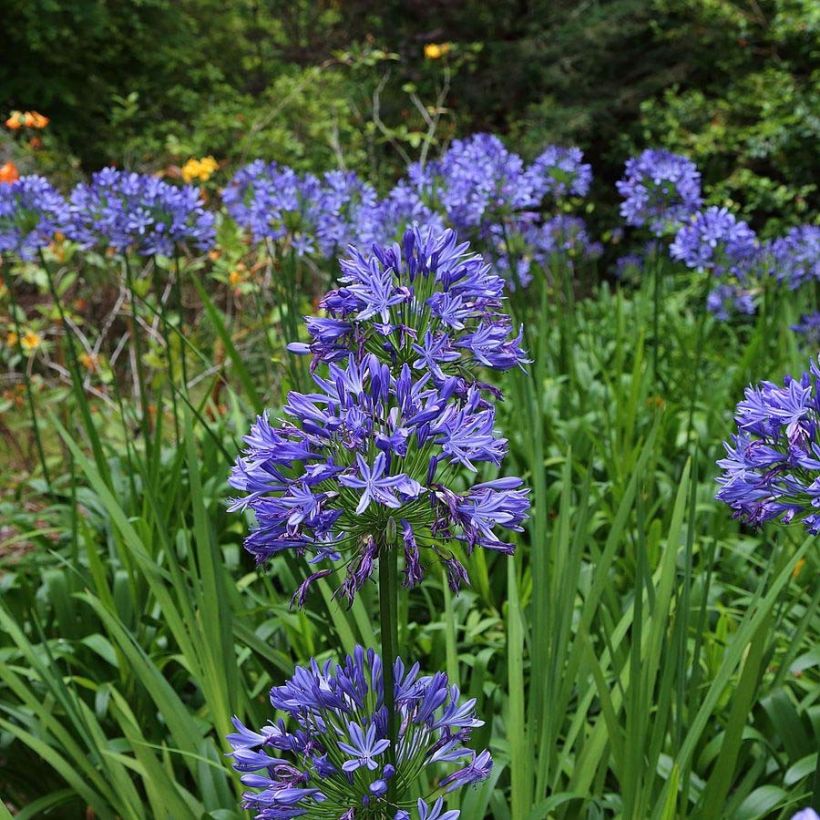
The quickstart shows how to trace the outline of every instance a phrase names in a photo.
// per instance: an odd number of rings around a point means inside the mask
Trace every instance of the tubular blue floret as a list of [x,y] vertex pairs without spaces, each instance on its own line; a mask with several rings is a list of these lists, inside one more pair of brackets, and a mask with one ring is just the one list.
[[[400,658],[394,664],[394,693],[399,729],[394,749],[388,736],[382,660],[373,650],[358,648],[340,664],[311,660],[307,667],[297,667],[291,679],[271,689],[270,701],[273,708],[285,713],[286,719],[252,731],[234,716],[235,732],[228,736],[234,767],[249,790],[244,793],[244,807],[255,812],[257,820],[299,817],[327,818],[390,817],[418,820],[457,820],[458,812],[445,810],[445,794],[487,778],[493,763],[488,751],[475,752],[467,747],[472,729],[484,724],[475,716],[475,700],[461,701],[458,687],[450,684],[444,673],[421,677],[417,663],[408,669]],[[422,772],[432,791],[419,799],[416,785]]]

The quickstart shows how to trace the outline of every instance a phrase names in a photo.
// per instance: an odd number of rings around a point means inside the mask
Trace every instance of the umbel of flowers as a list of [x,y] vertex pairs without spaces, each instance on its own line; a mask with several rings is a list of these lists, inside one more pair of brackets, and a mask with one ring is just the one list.
[[180,247],[190,246],[200,251],[208,251],[215,243],[215,219],[213,213],[205,209],[199,189],[194,186],[173,186],[153,176],[106,167],[92,176],[91,182],[77,185],[70,195],[70,221],[67,231],[69,237],[84,247],[112,248],[121,252],[132,250],[143,256],[159,255],[170,256]]
[[[394,700],[399,716],[399,733],[394,747],[388,737],[381,658],[373,651],[359,647],[339,666],[330,661],[297,668],[291,680],[270,690],[270,704],[288,718],[251,731],[235,718],[236,733],[229,735],[235,769],[242,773],[242,783],[254,790],[244,793],[245,808],[260,812],[255,816],[269,820],[298,817],[343,820],[433,818],[454,820],[459,812],[442,813],[444,794],[486,778],[493,764],[488,750],[477,753],[465,747],[472,729],[483,724],[476,718],[474,700],[459,702],[460,693],[443,672],[421,677],[418,663],[407,669],[400,658],[394,664]],[[430,794],[418,796],[417,785],[420,776],[433,785]]]
[[738,404],[735,418],[739,430],[725,446],[728,456],[717,463],[724,470],[717,482],[722,485],[716,497],[730,506],[738,518],[754,526],[778,518],[784,522],[800,522],[811,535],[820,535],[820,367],[813,361],[808,372],[797,379],[788,377],[782,387],[767,381],[746,390],[745,399]]
[[375,562],[387,550],[402,548],[405,585],[414,587],[422,578],[429,557],[443,562],[454,591],[467,579],[458,555],[478,547],[508,553],[514,549],[502,532],[519,529],[530,505],[519,478],[501,478],[464,487],[462,472],[475,472],[479,463],[501,466],[508,442],[494,432],[493,392],[475,380],[475,365],[508,369],[526,360],[508,319],[500,310],[503,282],[449,232],[415,229],[406,232],[403,247],[375,248],[369,257],[356,252],[342,264],[344,285],[323,300],[332,316],[308,320],[313,358],[315,392],[290,394],[285,409],[286,419],[276,425],[261,415],[245,440],[247,448],[232,472],[231,485],[244,493],[232,506],[252,510],[257,523],[245,546],[261,562],[286,549],[305,555],[316,568],[296,594],[301,603],[310,584],[342,565],[347,575],[339,593],[351,600],[373,572]]
[[42,249],[52,242],[56,233],[66,231],[68,223],[68,208],[64,199],[45,178],[38,176],[23,176],[10,184],[0,186],[0,252],[14,252],[24,259],[31,259]]

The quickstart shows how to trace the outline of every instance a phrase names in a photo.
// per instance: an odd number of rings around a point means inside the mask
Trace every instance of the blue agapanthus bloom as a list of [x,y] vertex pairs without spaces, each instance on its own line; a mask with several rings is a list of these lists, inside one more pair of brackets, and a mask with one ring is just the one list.
[[424,225],[439,231],[444,230],[444,218],[429,204],[433,201],[432,188],[432,175],[414,163],[408,170],[408,177],[399,181],[391,190],[387,196],[378,203],[375,216],[379,226],[380,244],[388,244],[401,239],[407,229],[416,225]]
[[94,174],[90,183],[77,184],[70,196],[70,224],[66,234],[85,247],[113,248],[119,251],[133,250],[142,255],[172,255],[178,248],[193,247],[200,251],[208,251],[215,244],[215,217],[204,206],[199,189],[194,186],[175,186],[149,175],[107,168]]
[[341,261],[341,287],[329,293],[321,303],[329,316],[306,319],[311,342],[307,346],[291,345],[291,350],[312,353],[314,368],[321,362],[344,360],[350,354],[374,353],[396,373],[407,363],[416,371],[429,371],[435,384],[442,384],[448,376],[459,377],[461,393],[475,380],[474,370],[478,366],[504,370],[523,365],[527,360],[521,345],[522,333],[514,334],[509,316],[503,312],[504,281],[492,272],[480,255],[470,253],[468,243],[458,244],[455,232],[413,227],[405,233],[402,245],[373,246],[369,255],[352,248],[350,256]]
[[686,266],[694,269],[708,271],[717,276],[732,276],[743,283],[758,262],[758,244],[755,234],[744,221],[738,219],[726,208],[713,206],[696,214],[678,232],[670,248],[672,258],[683,261]]
[[626,164],[624,177],[615,184],[624,200],[621,205],[621,214],[629,225],[640,227],[646,225],[655,235],[660,236],[675,231],[702,205],[700,174],[695,164],[687,158],[662,149],[647,149],[638,156],[629,159]]
[[792,330],[804,337],[805,344],[811,347],[820,347],[820,312],[803,315],[798,323],[791,326]]
[[38,250],[50,244],[54,239],[57,232],[67,231],[68,209],[65,200],[47,180],[40,176],[23,176],[10,184],[0,185],[0,252],[13,252],[25,259],[31,259]]
[[820,281],[820,226],[810,225],[802,225],[790,229],[787,234],[768,243],[766,249],[770,271],[778,281],[784,283],[792,290],[799,288],[804,282]]
[[801,810],[794,815],[790,820],[820,820],[820,816],[812,808],[808,807]]
[[722,486],[716,497],[730,506],[738,518],[752,525],[759,525],[776,517],[784,522],[801,521],[808,532],[814,535],[820,534],[820,391],[818,385],[820,370],[816,362],[811,362],[810,372],[797,379],[787,378],[782,388],[766,380],[757,387],[747,387],[744,400],[738,404],[735,418],[739,430],[725,446],[728,456],[717,463],[724,471],[717,481]]
[[527,492],[516,477],[481,482],[465,489],[460,477],[463,470],[475,472],[477,463],[499,466],[507,451],[507,441],[494,433],[495,411],[475,385],[464,389],[460,380],[443,372],[451,357],[428,330],[397,376],[372,353],[357,361],[351,353],[344,367],[331,362],[327,377],[314,376],[316,391],[310,394],[290,393],[285,409],[287,419],[273,426],[267,415],[260,416],[245,440],[247,447],[233,469],[229,484],[245,494],[233,502],[232,509],[252,509],[257,524],[244,544],[260,563],[285,550],[294,550],[314,564],[323,564],[301,586],[293,598],[301,605],[312,582],[331,574],[338,567],[346,568],[346,577],[337,594],[351,601],[387,550],[400,550],[404,557],[405,586],[414,586],[422,579],[427,555],[442,561],[454,591],[468,579],[457,554],[479,547],[509,554],[515,549],[498,531],[520,530],[529,508]]
[[[443,673],[421,677],[418,664],[407,669],[400,658],[394,663],[394,695],[399,728],[395,749],[388,738],[387,711],[383,698],[384,680],[381,658],[373,651],[359,647],[341,665],[311,661],[308,667],[298,667],[289,682],[271,689],[270,701],[274,709],[284,712],[288,718],[252,731],[234,717],[236,732],[228,736],[235,767],[250,790],[244,794],[244,807],[256,813],[257,820],[277,820],[297,817],[342,820],[409,819],[411,811],[423,820],[454,820],[459,814],[444,811],[444,795],[488,777],[493,763],[489,751],[477,753],[466,747],[472,730],[483,723],[475,717],[475,700],[460,701],[460,691]],[[421,783],[427,783],[431,793],[418,800]]]
[[461,230],[480,229],[499,222],[522,208],[537,204],[532,181],[526,174],[522,158],[507,149],[497,136],[480,133],[463,140],[455,140],[439,161],[429,167],[429,173],[435,178],[434,187],[436,199],[446,214],[448,223]]
[[352,172],[332,171],[323,175],[316,203],[316,236],[320,252],[327,258],[334,258],[350,244],[358,243],[369,245],[381,239],[382,229],[381,216],[378,209],[378,199],[375,189]]
[[712,289],[707,298],[707,309],[722,321],[726,321],[739,314],[744,315],[753,315],[756,311],[755,292],[735,284],[723,283]]
[[538,156],[526,171],[527,180],[532,187],[532,197],[538,201],[548,196],[558,200],[567,197],[584,197],[588,194],[592,179],[592,166],[583,162],[583,153],[580,148],[550,145]]
[[225,188],[222,196],[227,212],[239,226],[250,233],[254,241],[261,242],[267,240],[276,241],[288,238],[298,256],[315,252],[314,240],[319,212],[318,203],[322,185],[317,177],[309,174],[301,176],[291,168],[277,163],[257,160],[237,171]]
[[567,214],[559,214],[539,225],[532,225],[525,230],[524,235],[532,249],[533,258],[541,265],[545,267],[549,266],[553,255],[557,253],[575,260],[593,260],[599,258],[604,250],[601,244],[590,237],[585,221],[580,217]]

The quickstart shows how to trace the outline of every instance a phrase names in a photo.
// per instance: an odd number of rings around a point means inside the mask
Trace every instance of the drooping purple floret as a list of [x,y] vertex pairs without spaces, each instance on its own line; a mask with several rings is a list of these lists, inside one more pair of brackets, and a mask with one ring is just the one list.
[[417,370],[425,360],[437,384],[447,376],[457,376],[465,385],[475,381],[474,370],[479,365],[504,370],[527,363],[521,344],[521,334],[515,335],[509,317],[503,312],[504,284],[479,255],[470,253],[468,243],[458,244],[455,232],[413,227],[405,233],[402,245],[374,246],[370,255],[351,247],[350,256],[341,261],[341,287],[327,294],[322,303],[329,317],[307,320],[314,368],[321,362],[333,362],[368,349],[395,370],[408,362]]
[[584,197],[588,194],[592,179],[592,166],[583,162],[583,153],[580,148],[550,145],[538,156],[526,172],[528,182],[531,186],[531,195],[536,201],[548,196],[558,200],[567,197]]
[[722,486],[716,497],[730,506],[739,519],[756,526],[777,517],[785,523],[799,520],[810,534],[820,534],[820,391],[817,386],[820,373],[817,362],[813,361],[808,372],[799,379],[786,378],[782,388],[766,380],[756,387],[748,387],[743,401],[738,404],[736,416],[738,431],[725,446],[728,456],[717,463],[724,470],[717,482]]
[[[417,376],[409,363],[402,364],[398,377],[372,353],[357,361],[351,353],[345,366],[330,363],[326,377],[314,376],[316,391],[310,394],[290,393],[285,409],[287,419],[274,426],[262,415],[245,440],[247,447],[232,471],[230,485],[243,494],[232,503],[232,509],[251,509],[257,523],[244,545],[261,562],[287,549],[307,556],[311,563],[329,562],[346,567],[346,579],[337,593],[351,601],[372,574],[376,562],[388,550],[402,550],[405,557],[405,579],[409,586],[421,581],[425,555],[443,562],[456,561],[451,549],[471,551],[478,546],[510,554],[514,546],[500,537],[498,532],[520,530],[530,504],[518,478],[476,485],[466,491],[452,489],[459,470],[475,471],[482,462],[500,467],[508,444],[494,432],[495,411],[475,385],[461,392],[460,380],[448,376],[439,386],[423,363]],[[301,604],[312,582],[329,574],[325,569],[313,573],[294,598]]]
[[670,248],[672,258],[683,261],[690,268],[709,271],[717,276],[732,276],[741,282],[745,280],[758,260],[758,244],[755,234],[744,221],[738,219],[726,208],[713,206],[696,214],[678,232]]
[[[458,812],[445,811],[443,797],[430,804],[416,793],[419,774],[423,772],[427,781],[450,792],[488,777],[493,763],[488,750],[477,754],[466,746],[472,730],[483,724],[476,717],[474,699],[461,702],[459,689],[442,673],[421,677],[418,663],[408,669],[400,658],[394,663],[394,695],[399,727],[395,750],[388,739],[382,660],[374,651],[358,647],[342,664],[310,662],[307,667],[297,667],[291,679],[270,691],[271,706],[285,713],[287,719],[252,731],[234,717],[235,732],[228,736],[234,766],[249,789],[244,795],[244,807],[255,812],[256,820],[276,820],[304,816],[354,818],[366,810],[366,816],[409,818],[414,808],[421,820],[457,820]],[[392,785],[395,797],[388,803],[388,787]]]
[[38,251],[51,243],[57,232],[66,232],[68,223],[68,208],[65,200],[43,176],[23,176],[10,184],[0,185],[0,252],[10,252],[18,254],[24,259],[31,259]]
[[675,231],[701,206],[702,201],[699,171],[694,163],[687,158],[662,149],[647,149],[638,156],[628,159],[625,168],[625,176],[615,184],[623,199],[620,212],[627,224],[638,227],[647,226],[657,237]]
[[119,251],[133,250],[142,255],[172,255],[178,248],[193,247],[200,251],[208,251],[215,243],[215,216],[204,207],[199,189],[194,186],[175,186],[149,175],[107,168],[94,174],[90,183],[81,183],[74,188],[70,196],[70,221],[67,234],[84,247],[114,248]]

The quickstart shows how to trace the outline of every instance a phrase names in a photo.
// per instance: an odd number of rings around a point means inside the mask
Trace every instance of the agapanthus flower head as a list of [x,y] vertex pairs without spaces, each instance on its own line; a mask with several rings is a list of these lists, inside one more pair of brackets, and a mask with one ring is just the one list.
[[801,810],[792,816],[791,820],[820,820],[820,816],[810,806]]
[[820,347],[820,312],[803,315],[798,323],[791,326],[792,330],[804,337],[805,344],[809,347],[817,348]]
[[94,174],[90,183],[77,184],[70,196],[70,222],[67,232],[69,237],[86,247],[114,248],[119,251],[132,250],[142,255],[150,256],[156,254],[169,256],[182,247],[192,247],[200,251],[208,251],[215,242],[215,216],[205,208],[200,190],[192,185],[175,186],[153,176],[108,167]]
[[455,140],[437,163],[429,171],[435,175],[437,188],[436,197],[446,214],[448,223],[460,230],[483,228],[496,223],[526,206],[537,204],[532,181],[526,174],[522,158],[507,149],[497,136],[480,133],[463,140]]
[[549,266],[552,257],[557,254],[577,261],[598,259],[604,251],[601,243],[591,239],[585,221],[580,217],[567,214],[559,214],[538,225],[532,225],[525,228],[524,235],[532,249],[533,258],[543,266]]
[[806,224],[790,229],[787,234],[768,243],[765,249],[770,272],[779,282],[784,283],[792,290],[799,288],[804,282],[820,281],[820,226]]
[[814,535],[820,534],[820,391],[817,386],[820,373],[817,362],[813,360],[809,371],[797,379],[787,377],[782,387],[767,381],[747,388],[744,400],[738,404],[735,418],[739,430],[725,446],[728,456],[717,463],[724,470],[717,482],[722,486],[716,497],[730,506],[738,518],[752,525],[759,525],[776,517],[786,523],[799,520],[808,532]]
[[614,271],[615,276],[620,280],[627,281],[636,281],[640,276],[643,270],[645,261],[644,257],[640,254],[636,253],[627,253],[617,258],[615,262]]
[[[257,820],[278,820],[286,818],[365,820],[418,817],[422,820],[455,820],[459,814],[443,810],[446,794],[488,777],[493,763],[488,751],[477,753],[467,747],[472,729],[483,725],[476,717],[474,700],[460,702],[460,690],[442,673],[420,676],[418,663],[409,668],[398,658],[394,665],[394,696],[399,728],[395,745],[389,740],[382,660],[374,651],[358,647],[342,664],[310,662],[309,666],[297,668],[291,680],[270,690],[271,706],[285,713],[288,718],[252,731],[234,717],[236,732],[228,736],[234,768],[242,774],[242,782],[250,788],[244,795],[244,807],[256,813]],[[421,778],[428,782],[431,794],[418,799]]]
[[580,148],[550,145],[538,156],[525,173],[532,190],[532,197],[538,201],[548,196],[558,200],[568,197],[584,197],[588,194],[592,179],[592,166],[583,162],[583,153]]
[[31,259],[38,250],[50,244],[54,240],[56,232],[65,232],[67,228],[68,210],[65,200],[47,180],[40,176],[22,176],[10,184],[0,186],[0,252],[13,252],[25,259]]
[[721,283],[711,290],[707,298],[707,309],[722,321],[727,321],[737,315],[753,315],[756,311],[755,293],[751,290],[732,283]]
[[348,258],[341,261],[341,287],[326,295],[321,304],[329,316],[307,320],[313,364],[344,359],[351,353],[373,352],[396,372],[406,363],[416,371],[430,371],[434,383],[441,385],[448,376],[458,377],[462,386],[475,381],[476,366],[505,370],[527,362],[521,346],[522,333],[514,334],[509,317],[503,311],[504,283],[478,254],[469,253],[469,244],[459,244],[454,231],[414,227],[405,232],[402,245],[374,246],[368,255],[352,247]]
[[319,201],[322,189],[319,179],[309,174],[301,176],[291,168],[276,163],[257,160],[237,171],[224,190],[222,197],[228,213],[240,227],[249,232],[255,242],[282,240],[289,237],[297,254],[303,255],[314,251],[313,238],[316,233],[319,214]]
[[709,271],[717,276],[733,276],[742,283],[755,267],[759,259],[757,238],[746,222],[739,220],[726,208],[713,206],[695,214],[678,232],[670,248],[672,258],[683,261],[690,268]]
[[[341,565],[347,574],[338,594],[350,601],[371,576],[377,562],[393,549],[403,555],[405,584],[410,587],[421,581],[428,558],[438,559],[447,568],[452,588],[456,589],[467,579],[457,555],[480,547],[508,554],[515,548],[498,533],[520,529],[529,508],[527,493],[516,478],[495,479],[462,490],[459,475],[464,470],[475,472],[479,464],[501,465],[508,443],[494,432],[495,411],[475,385],[460,394],[459,379],[443,375],[439,385],[431,373],[447,360],[436,338],[428,332],[418,346],[416,363],[404,362],[397,377],[372,353],[358,360],[351,354],[344,365],[329,364],[327,377],[314,376],[316,391],[310,394],[290,393],[285,409],[287,419],[273,426],[266,414],[260,417],[245,440],[247,447],[233,469],[229,484],[244,494],[233,502],[233,509],[252,509],[257,524],[244,545],[261,562],[285,550],[294,550],[319,566],[299,589],[294,600],[302,604],[311,584]],[[417,363],[422,373],[413,373]]]
[[432,193],[433,175],[429,167],[423,170],[416,164],[412,164],[408,170],[408,177],[399,181],[384,199],[380,201],[371,217],[378,225],[380,244],[388,244],[401,239],[408,228],[421,225],[440,231],[444,230],[444,220],[440,214],[433,209],[432,204],[434,198]]
[[355,172],[332,171],[325,174],[321,180],[315,209],[316,217],[316,237],[320,252],[327,258],[334,258],[350,244],[370,245],[381,238],[382,226],[377,207],[378,199],[375,188],[361,180]]
[[662,149],[647,149],[638,156],[628,159],[625,168],[625,176],[615,184],[624,200],[621,205],[621,214],[629,225],[640,227],[646,225],[655,235],[660,236],[677,230],[702,204],[700,174],[695,164],[687,158]]

